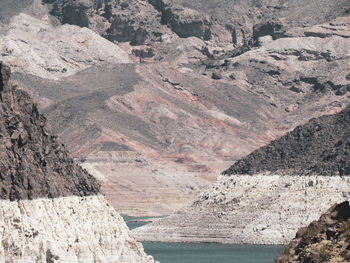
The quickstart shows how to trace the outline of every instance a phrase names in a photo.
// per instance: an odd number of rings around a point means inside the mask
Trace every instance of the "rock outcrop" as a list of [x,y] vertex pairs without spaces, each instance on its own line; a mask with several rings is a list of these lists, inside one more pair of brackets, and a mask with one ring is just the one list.
[[349,158],[350,150],[350,107],[348,107],[338,114],[331,116],[324,116],[319,118],[313,119],[306,124],[298,127],[284,136],[272,142],[268,145],[260,148],[237,162],[222,174],[226,175],[243,174],[255,174],[265,172],[288,174],[309,175],[307,174],[332,175],[350,175],[350,162]]
[[37,107],[23,90],[17,89],[10,80],[10,68],[0,63],[0,191],[0,262],[117,262],[154,262],[152,258],[145,254],[141,244],[136,242],[132,237],[125,223],[118,213],[108,204],[100,190],[100,186],[96,179],[80,167],[68,155],[64,147],[48,129],[45,125],[46,120],[44,116],[39,113]]
[[1,77],[0,79],[1,103],[0,113],[2,118],[0,125],[1,140],[0,149],[0,176],[1,180],[0,193],[0,198],[12,201],[25,199],[50,198],[75,195],[80,196],[94,195],[99,193],[100,187],[96,179],[78,166],[67,153],[64,146],[57,141],[55,136],[50,133],[45,126],[46,119],[38,111],[37,105],[33,104],[27,93],[21,90],[14,90],[9,82],[10,75],[10,71],[8,67],[0,63]]
[[350,262],[350,255],[349,248],[350,244],[349,240],[350,234],[350,209],[349,202],[345,200],[345,202],[333,205],[331,208],[316,221],[314,221],[307,226],[299,229],[295,237],[285,248],[282,255],[275,261],[276,263],[291,262],[310,262],[314,263],[323,262]]
[[276,175],[256,174],[252,176],[248,175],[220,176],[216,183],[200,194],[192,204],[167,217],[133,230],[133,236],[140,241],[163,242],[208,242],[234,244],[285,244],[293,238],[297,229],[308,224],[312,221],[317,219],[321,213],[334,203],[346,200],[350,195],[350,178],[337,176],[331,177],[320,176]]
[[[337,171],[346,171],[349,164],[346,142],[348,140],[349,120],[350,112],[348,108],[343,111],[334,115],[322,117],[313,120],[266,146],[255,151],[251,154],[237,162],[237,169],[234,175],[232,168],[231,173],[219,177],[216,183],[205,191],[188,207],[183,209],[168,217],[134,230],[135,237],[140,240],[176,242],[211,242],[265,244],[282,244],[287,242],[291,239],[298,228],[304,226],[317,219],[322,212],[334,203],[341,202],[348,199],[350,195],[350,178],[345,174]],[[309,160],[312,167],[317,166],[319,158],[334,156],[319,164],[320,170],[311,170],[306,164]],[[249,171],[250,167],[254,167],[257,162],[261,169],[250,174],[236,174],[240,171]],[[314,163],[309,158],[311,153],[316,155]],[[270,165],[270,161],[276,163],[277,169]],[[280,156],[283,152],[294,153]],[[305,171],[301,170],[305,164]],[[256,157],[251,162],[252,156]],[[295,170],[290,168],[294,166]]]
[[53,26],[47,21],[38,19],[26,14],[22,13],[11,18],[6,32],[0,41],[0,52],[2,61],[6,62],[12,68],[14,72],[20,72],[40,77],[45,79],[56,80],[71,76],[89,67],[102,65],[106,63],[129,63],[131,62],[126,53],[120,48],[87,28],[82,28],[72,25]]

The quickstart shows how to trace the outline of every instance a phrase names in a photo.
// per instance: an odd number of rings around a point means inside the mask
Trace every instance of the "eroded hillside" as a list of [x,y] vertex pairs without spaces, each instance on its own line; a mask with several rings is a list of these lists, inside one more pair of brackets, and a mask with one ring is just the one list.
[[0,262],[17,262],[21,263],[38,262],[126,262],[140,262],[149,263],[154,262],[152,257],[146,255],[141,244],[135,241],[121,216],[109,205],[100,191],[100,186],[95,178],[78,165],[74,161],[67,153],[64,146],[57,141],[55,136],[47,127],[45,117],[38,112],[37,105],[33,103],[26,92],[15,87],[10,80],[10,69],[0,62],[0,143],[1,147],[0,162],[0,230],[1,234],[0,255]]
[[[284,244],[290,241],[299,227],[303,227],[315,220],[331,205],[348,199],[350,195],[350,179],[346,172],[349,162],[347,145],[349,125],[348,119],[350,115],[349,106],[341,112],[334,115],[320,117],[298,127],[280,138],[244,157],[231,167],[230,171],[218,178],[215,184],[203,191],[191,205],[178,211],[170,216],[134,230],[133,233],[137,239],[146,241],[183,242],[207,242],[263,244]],[[310,169],[314,167],[319,167],[319,169]],[[254,169],[259,166],[259,170]]]
[[78,160],[101,181],[109,199],[118,208],[129,214],[168,214],[193,199],[198,191],[211,182],[235,160],[268,143],[311,118],[340,111],[348,104],[349,25],[349,1],[212,1],[189,2],[175,1],[72,1],[65,0],[47,1],[31,0],[22,3],[22,8],[14,10],[5,0],[2,19],[1,58],[13,67],[16,81],[31,93],[47,116],[51,126],[64,142],[74,158]]

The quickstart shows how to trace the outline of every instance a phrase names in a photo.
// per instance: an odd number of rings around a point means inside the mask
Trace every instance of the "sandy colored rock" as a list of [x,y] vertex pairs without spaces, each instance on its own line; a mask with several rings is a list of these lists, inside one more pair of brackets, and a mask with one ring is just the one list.
[[135,241],[125,223],[118,213],[106,201],[100,190],[100,185],[94,177],[75,163],[68,154],[64,146],[57,141],[55,136],[47,129],[45,117],[39,113],[37,108],[26,92],[15,87],[10,79],[10,68],[0,62],[0,187],[1,191],[0,200],[0,262],[22,263],[37,262],[135,262],[154,262],[152,258],[145,254],[141,244]]
[[102,195],[86,197],[64,197],[52,199],[40,199],[10,202],[6,200],[0,200],[0,237],[1,241],[0,248],[0,262],[5,263],[60,262],[64,263],[93,262],[105,263],[120,262],[128,263],[132,262],[149,263],[154,262],[152,257],[146,255],[141,244],[135,241],[122,218],[107,202]]
[[253,176],[246,175],[220,176],[216,183],[200,194],[191,205],[167,217],[133,230],[133,236],[140,241],[171,242],[208,242],[236,244],[246,243],[251,244],[285,244],[294,237],[295,233],[299,227],[304,226],[317,219],[322,212],[334,203],[346,200],[350,195],[350,178],[345,177],[309,176],[286,176],[257,174]]
[[[104,188],[109,198],[117,208],[130,213],[167,214],[193,199],[200,189],[214,180],[217,175],[236,160],[312,118],[340,111],[348,104],[348,39],[346,31],[349,23],[346,18],[335,18],[348,15],[349,1],[273,1],[199,1],[166,0],[148,1],[99,1],[45,0],[43,5],[38,5],[38,1],[26,1],[22,8],[14,10],[7,0],[3,6],[8,11],[0,33],[6,38],[11,26],[19,34],[12,34],[13,39],[24,40],[43,51],[41,46],[21,38],[22,30],[8,22],[21,11],[56,26],[48,30],[50,34],[38,34],[52,47],[57,34],[70,55],[80,63],[73,67],[74,76],[58,71],[48,73],[41,68],[41,61],[31,60],[37,66],[17,68],[16,81],[34,97],[48,117],[53,128],[76,159],[85,164],[98,174],[105,174]],[[126,52],[133,64],[106,59],[99,61],[95,54],[113,47],[102,42],[92,50],[84,46],[79,54],[69,46],[77,47],[71,40],[82,32],[90,32],[87,28],[112,41]],[[69,23],[82,27],[77,32]],[[216,80],[211,79],[214,73],[221,78]],[[79,39],[78,47],[84,43]],[[87,55],[92,61],[85,61]],[[57,69],[63,69],[60,62]]]
[[0,41],[0,58],[10,66],[13,72],[20,72],[34,75],[42,78],[54,80],[70,76],[93,65],[100,65],[104,63],[129,63],[128,55],[117,46],[88,29],[70,25],[65,25],[54,27],[50,24],[48,20],[43,21],[22,13],[12,18],[7,31]]

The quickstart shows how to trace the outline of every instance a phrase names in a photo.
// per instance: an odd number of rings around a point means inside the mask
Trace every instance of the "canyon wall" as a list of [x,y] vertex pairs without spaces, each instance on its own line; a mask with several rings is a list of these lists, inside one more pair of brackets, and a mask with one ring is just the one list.
[[152,257],[146,255],[141,244],[135,241],[122,218],[107,202],[100,189],[100,185],[93,176],[79,166],[68,155],[64,146],[57,141],[56,137],[47,127],[45,117],[38,112],[37,105],[33,103],[27,93],[15,87],[10,80],[10,68],[0,63],[0,201],[0,262],[110,262],[154,262]]

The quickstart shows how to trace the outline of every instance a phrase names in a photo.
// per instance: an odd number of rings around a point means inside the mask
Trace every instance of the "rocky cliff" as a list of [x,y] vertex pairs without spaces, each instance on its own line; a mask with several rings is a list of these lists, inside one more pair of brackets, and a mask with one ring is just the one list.
[[[268,145],[255,151],[238,162],[239,171],[247,171],[257,163],[264,173],[255,172],[250,175],[244,174],[231,174],[221,175],[215,184],[202,193],[189,207],[183,209],[168,217],[137,229],[133,230],[135,237],[140,240],[178,242],[212,242],[235,243],[270,244],[279,244],[288,242],[292,238],[299,227],[304,226],[317,219],[322,212],[330,206],[337,202],[342,202],[350,197],[350,178],[344,173],[339,177],[338,171],[346,171],[349,164],[347,146],[350,110],[348,108],[343,111],[334,115],[321,117],[296,128],[291,132]],[[317,166],[319,160],[328,156],[335,156],[320,162],[320,170],[315,169],[310,171],[310,167]],[[308,159],[311,153],[315,160]],[[289,153],[284,156],[278,155],[285,152]],[[300,170],[304,164],[306,171]],[[311,166],[305,164],[311,161]],[[276,166],[271,165],[275,160]]]
[[100,191],[100,186],[96,179],[89,174],[74,162],[68,155],[64,147],[48,129],[45,124],[47,120],[38,111],[37,107],[23,90],[17,89],[10,80],[10,71],[8,67],[0,63],[0,142],[1,147],[0,160],[0,241],[0,262],[153,262],[153,259],[145,254],[141,244],[136,242],[132,237],[125,223],[118,213],[109,205]]
[[279,263],[288,262],[311,262],[315,263],[322,262],[350,262],[349,244],[350,224],[350,209],[349,202],[345,200],[345,202],[334,205],[316,221],[311,222],[309,226],[301,228],[298,231],[295,238],[287,245],[282,255],[275,262]]

